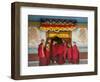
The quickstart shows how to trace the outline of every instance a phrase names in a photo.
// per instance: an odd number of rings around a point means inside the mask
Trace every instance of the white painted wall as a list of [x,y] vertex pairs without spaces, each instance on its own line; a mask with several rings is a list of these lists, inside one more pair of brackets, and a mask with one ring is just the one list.
[[[14,80],[10,79],[11,65],[11,2],[16,1],[31,2],[45,3],[60,4],[76,5],[80,5],[93,6],[98,6],[99,11],[98,13],[99,17],[98,15],[98,20],[100,23],[100,0],[37,0],[39,1],[35,0],[1,0],[0,3],[0,39],[1,37],[0,42],[0,82],[17,82]],[[84,81],[89,82],[100,82],[100,70],[97,72],[99,72],[97,76],[96,75],[92,76],[87,76],[71,77],[55,78],[50,79],[46,79],[30,80],[23,80],[19,81],[19,82],[23,81],[21,82],[34,82],[32,81],[37,82],[50,82],[54,81],[58,82],[56,81],[61,82],[86,82]],[[98,50],[98,60],[100,57],[100,50]],[[98,35],[100,35],[100,28],[98,28]],[[98,43],[98,49],[100,49],[100,43]],[[100,38],[98,38],[98,42],[100,42]],[[98,69],[100,69],[100,65],[99,63]],[[100,24],[97,26],[100,27]],[[97,61],[100,62],[100,60]]]
[[75,42],[76,42],[77,47],[78,46],[80,52],[87,52],[88,50],[88,29],[86,28],[84,28],[84,36],[83,33],[82,34],[80,30],[82,29],[78,28],[74,30],[72,32],[72,45],[74,41]]

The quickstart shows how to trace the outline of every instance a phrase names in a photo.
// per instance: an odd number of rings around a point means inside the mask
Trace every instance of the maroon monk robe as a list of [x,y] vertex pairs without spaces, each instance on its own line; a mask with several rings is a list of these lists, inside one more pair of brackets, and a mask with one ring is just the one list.
[[46,48],[45,51],[46,60],[46,64],[49,65],[50,63],[50,49]]
[[57,63],[60,64],[64,64],[65,63],[64,58],[64,45],[62,44],[58,44],[57,49],[58,59]]
[[76,45],[74,45],[73,48],[73,58],[72,56],[73,60],[72,58],[74,64],[79,63],[79,51]]
[[72,63],[72,57],[73,51],[72,46],[68,48],[67,56],[69,64],[70,63]]
[[64,48],[64,54],[63,52],[64,58],[65,63],[66,61],[68,48],[66,43],[63,44],[64,46],[63,50]]
[[55,62],[53,61],[57,61],[57,44],[52,44],[52,56],[51,54],[53,63]]
[[44,52],[44,48],[42,43],[41,43],[38,48],[38,53],[39,61],[39,65],[42,66],[46,65],[46,58]]
[[49,46],[50,50],[49,48],[50,54],[50,63],[52,60],[52,44],[53,43],[49,42]]

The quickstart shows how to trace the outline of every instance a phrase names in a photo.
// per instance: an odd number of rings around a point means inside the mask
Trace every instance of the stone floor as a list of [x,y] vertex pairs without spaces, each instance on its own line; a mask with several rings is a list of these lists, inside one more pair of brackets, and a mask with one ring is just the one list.
[[[39,61],[29,61],[28,64],[28,66],[39,66]],[[87,59],[80,59],[79,64],[87,64],[88,63]],[[69,65],[68,61],[66,59],[66,63],[63,65],[67,64],[65,65]],[[52,65],[59,65],[57,64],[49,64]]]

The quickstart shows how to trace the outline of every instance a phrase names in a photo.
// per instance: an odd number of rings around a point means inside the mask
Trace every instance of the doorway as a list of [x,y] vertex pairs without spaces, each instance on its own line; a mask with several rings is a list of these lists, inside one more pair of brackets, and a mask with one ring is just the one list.
[[49,39],[47,38],[54,39],[52,38],[57,37],[63,39],[68,43],[71,43],[72,41],[72,31],[64,31],[56,32],[52,32],[48,31],[47,33],[46,31],[46,38]]

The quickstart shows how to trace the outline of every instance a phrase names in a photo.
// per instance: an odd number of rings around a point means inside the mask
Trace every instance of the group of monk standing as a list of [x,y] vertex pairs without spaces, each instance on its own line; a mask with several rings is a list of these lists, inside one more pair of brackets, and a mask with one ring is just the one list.
[[51,41],[53,40],[49,39],[45,42],[43,38],[41,41],[41,42],[38,47],[38,53],[39,61],[39,65],[42,66],[53,64],[65,64],[67,59],[68,61],[68,63],[77,64],[79,63],[79,51],[75,42],[74,41],[74,45],[72,47],[71,43],[67,43],[66,41],[62,39],[62,43],[58,44],[55,40]]

